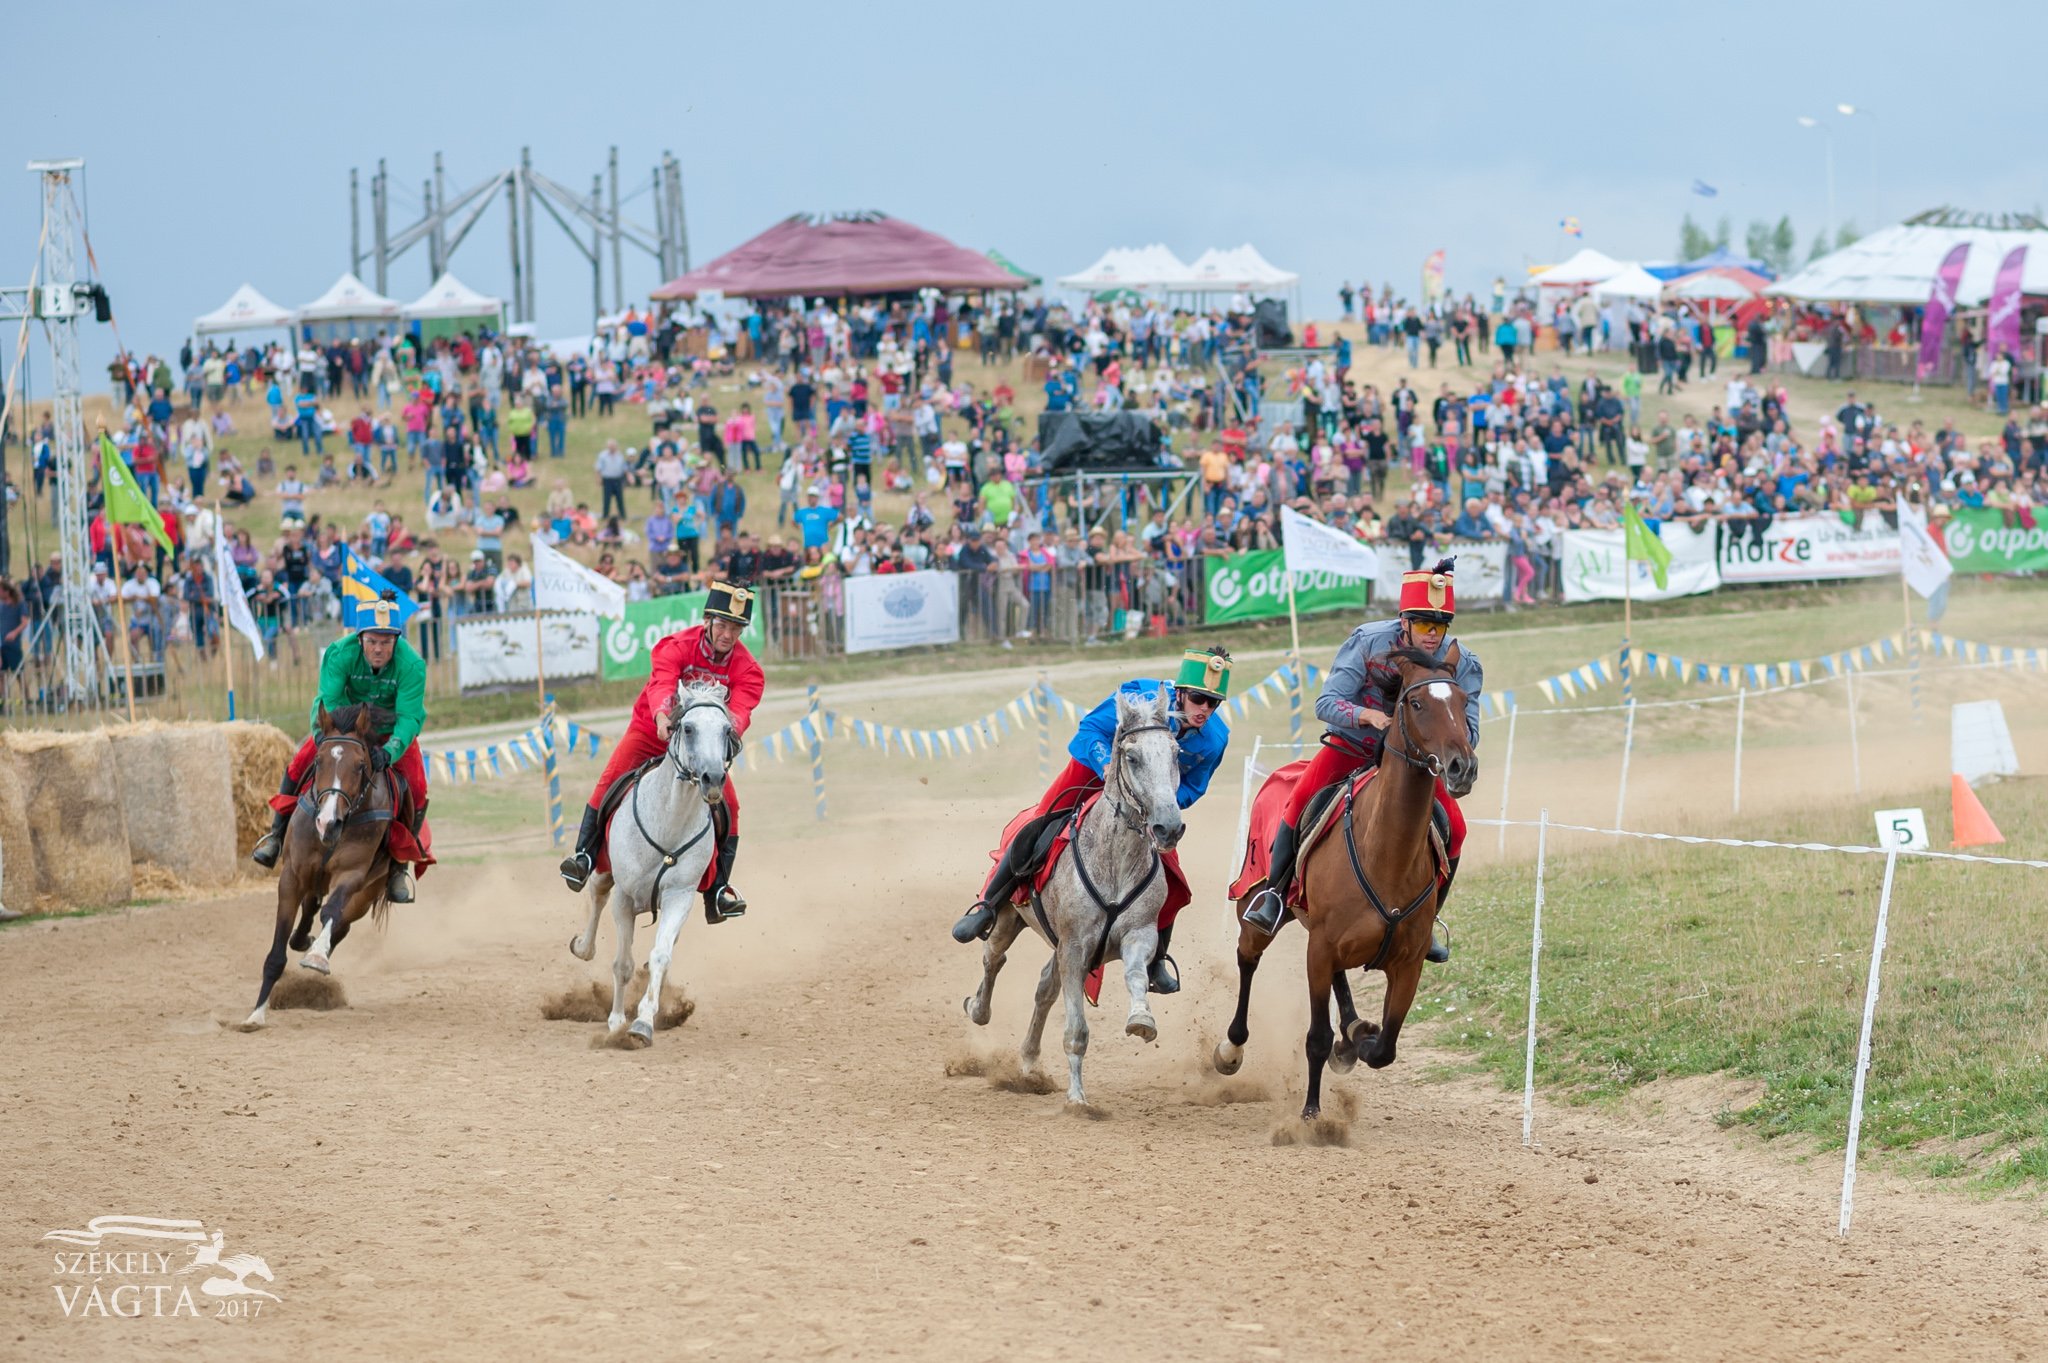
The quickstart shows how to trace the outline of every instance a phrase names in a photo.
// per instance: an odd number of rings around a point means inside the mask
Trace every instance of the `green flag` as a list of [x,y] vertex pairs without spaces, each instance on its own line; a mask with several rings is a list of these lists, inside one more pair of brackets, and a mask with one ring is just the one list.
[[1630,561],[1646,561],[1651,564],[1655,584],[1660,591],[1668,589],[1668,567],[1671,557],[1670,551],[1644,521],[1638,509],[1630,502],[1624,501],[1624,529],[1626,558]]
[[103,431],[100,438],[101,460],[101,481],[106,519],[111,523],[136,524],[144,525],[165,552],[176,552],[164,528],[161,516],[142,491],[131,469],[110,436]]

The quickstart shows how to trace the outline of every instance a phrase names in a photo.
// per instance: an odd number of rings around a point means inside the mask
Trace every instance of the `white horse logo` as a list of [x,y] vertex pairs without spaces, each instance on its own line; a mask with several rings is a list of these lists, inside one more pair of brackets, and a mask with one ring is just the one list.
[[189,1273],[202,1268],[220,1269],[220,1275],[207,1278],[200,1286],[201,1292],[211,1297],[255,1296],[281,1301],[275,1294],[247,1285],[246,1280],[251,1274],[267,1282],[273,1281],[273,1274],[263,1257],[250,1254],[237,1254],[223,1258],[224,1231],[216,1229],[211,1233],[211,1244],[191,1246],[192,1260],[180,1273]]

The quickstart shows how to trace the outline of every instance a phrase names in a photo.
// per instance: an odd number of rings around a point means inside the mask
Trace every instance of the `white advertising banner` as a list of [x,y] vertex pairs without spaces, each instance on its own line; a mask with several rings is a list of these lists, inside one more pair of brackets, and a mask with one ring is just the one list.
[[[1431,567],[1442,557],[1455,556],[1455,593],[1460,604],[1498,601],[1505,596],[1507,548],[1504,542],[1454,541],[1440,551],[1425,553],[1423,567]],[[1372,546],[1379,563],[1373,598],[1378,603],[1398,604],[1401,576],[1411,569],[1409,547],[1404,544],[1382,542]]]
[[921,571],[913,573],[860,575],[844,580],[847,620],[846,652],[852,653],[935,644],[956,644],[960,636],[958,581],[954,574],[942,571]]
[[532,545],[535,604],[542,610],[582,611],[617,619],[624,618],[625,586],[603,577],[536,538]]
[[1562,535],[1564,594],[1566,602],[1621,599],[1624,595],[1624,567],[1633,572],[1635,578],[1627,593],[1637,600],[1653,601],[1714,591],[1721,583],[1713,529],[1695,533],[1690,527],[1668,523],[1660,527],[1660,540],[1671,552],[1666,589],[1658,589],[1650,562],[1625,560],[1623,533],[1620,529],[1567,531]]
[[1722,525],[1719,569],[1724,583],[1780,582],[1886,576],[1900,572],[1900,537],[1876,512],[1866,512],[1860,528],[1851,527],[1836,515],[1789,516],[1776,518],[1761,536]]
[[1364,543],[1336,528],[1310,518],[1284,505],[1281,509],[1284,561],[1289,573],[1300,575],[1323,573],[1339,578],[1372,578],[1377,570],[1376,556]]
[[[521,682],[532,683],[537,675],[535,651],[536,641],[533,615],[469,617],[455,621],[455,645],[459,683],[463,689]],[[545,649],[546,677],[551,678],[595,677],[599,669],[599,632],[597,616],[585,613],[541,615],[541,636]]]

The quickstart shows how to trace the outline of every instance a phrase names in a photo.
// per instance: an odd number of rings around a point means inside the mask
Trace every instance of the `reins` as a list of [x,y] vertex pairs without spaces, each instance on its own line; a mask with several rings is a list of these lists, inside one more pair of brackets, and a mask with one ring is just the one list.
[[[1161,872],[1162,858],[1147,842],[1150,863],[1145,875],[1120,899],[1112,903],[1097,885],[1086,867],[1082,846],[1083,823],[1092,803],[1084,801],[1067,817],[1072,829],[1067,836],[1075,870],[1086,894],[1106,916],[1101,935],[1090,965],[1100,964],[1117,917],[1129,908],[1150,886]],[[1125,813],[1125,804],[1118,796],[1130,793],[1120,757],[1125,738],[1149,731],[1174,732],[1168,724],[1148,724],[1116,733],[1117,757],[1115,763],[1116,789],[1106,784],[1102,794],[1117,822],[1138,836],[1146,836],[1142,823],[1133,823]],[[1029,898],[1042,930],[1056,946],[1059,939],[1044,911],[1038,894],[1034,890]]]
[[[683,843],[672,849],[666,849],[647,831],[640,812],[638,800],[642,782],[636,779],[632,787],[630,803],[635,827],[645,843],[662,857],[662,864],[656,873],[648,902],[650,910],[658,911],[662,884],[666,875],[692,847],[705,838],[715,828],[715,820],[707,808],[703,825]],[[723,704],[712,700],[694,700],[674,711],[665,760],[676,768],[676,781],[701,780],[697,774],[689,770],[677,756],[676,741],[681,732],[680,717],[695,708],[715,708],[730,717]],[[729,773],[729,757],[724,768]]]
[[[377,776],[370,743],[353,734],[323,735],[318,742],[350,744],[363,750],[366,765],[369,769],[361,791],[347,800],[341,826],[345,828],[379,822],[389,822],[393,817],[393,809],[364,809],[364,803],[372,798]],[[329,795],[346,798],[347,793],[340,786],[334,785],[299,794],[297,808],[316,818],[319,805]],[[322,847],[322,864],[332,857],[333,847]]]
[[[1359,782],[1347,782],[1343,820],[1345,847],[1354,877],[1367,902],[1383,921],[1384,929],[1378,948],[1363,970],[1368,971],[1380,968],[1391,947],[1396,930],[1437,891],[1438,879],[1433,869],[1417,897],[1400,910],[1392,912],[1367,878],[1356,844],[1354,814]],[[1461,695],[1465,694],[1456,682],[1440,677],[1428,677],[1408,684],[1399,691],[1394,703],[1401,746],[1397,748],[1390,742],[1382,744],[1383,751],[1391,751],[1432,779],[1431,798],[1434,802],[1434,781],[1442,775],[1442,761],[1433,753],[1425,760],[1414,756],[1405,702],[1410,694],[1419,688],[1444,683]],[[1425,840],[1429,835],[1428,818],[1424,820]]]

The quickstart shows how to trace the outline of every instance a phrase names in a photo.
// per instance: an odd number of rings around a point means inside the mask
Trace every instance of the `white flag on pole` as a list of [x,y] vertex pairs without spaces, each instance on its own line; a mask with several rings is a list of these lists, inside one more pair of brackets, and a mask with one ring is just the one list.
[[534,601],[537,609],[583,612],[614,619],[624,618],[625,586],[606,579],[536,538],[533,544]]
[[1932,597],[1951,577],[1953,568],[1947,555],[1930,534],[1925,510],[1901,498],[1897,509],[1900,537],[1901,567],[1906,583],[1923,598]]
[[236,567],[229,552],[226,534],[217,529],[213,539],[215,585],[228,623],[248,640],[256,660],[261,661],[267,656],[262,633],[252,614]]
[[1291,575],[1323,573],[1342,578],[1377,578],[1379,569],[1377,556],[1369,547],[1337,529],[1303,515],[1284,505],[1280,510],[1285,567]]

